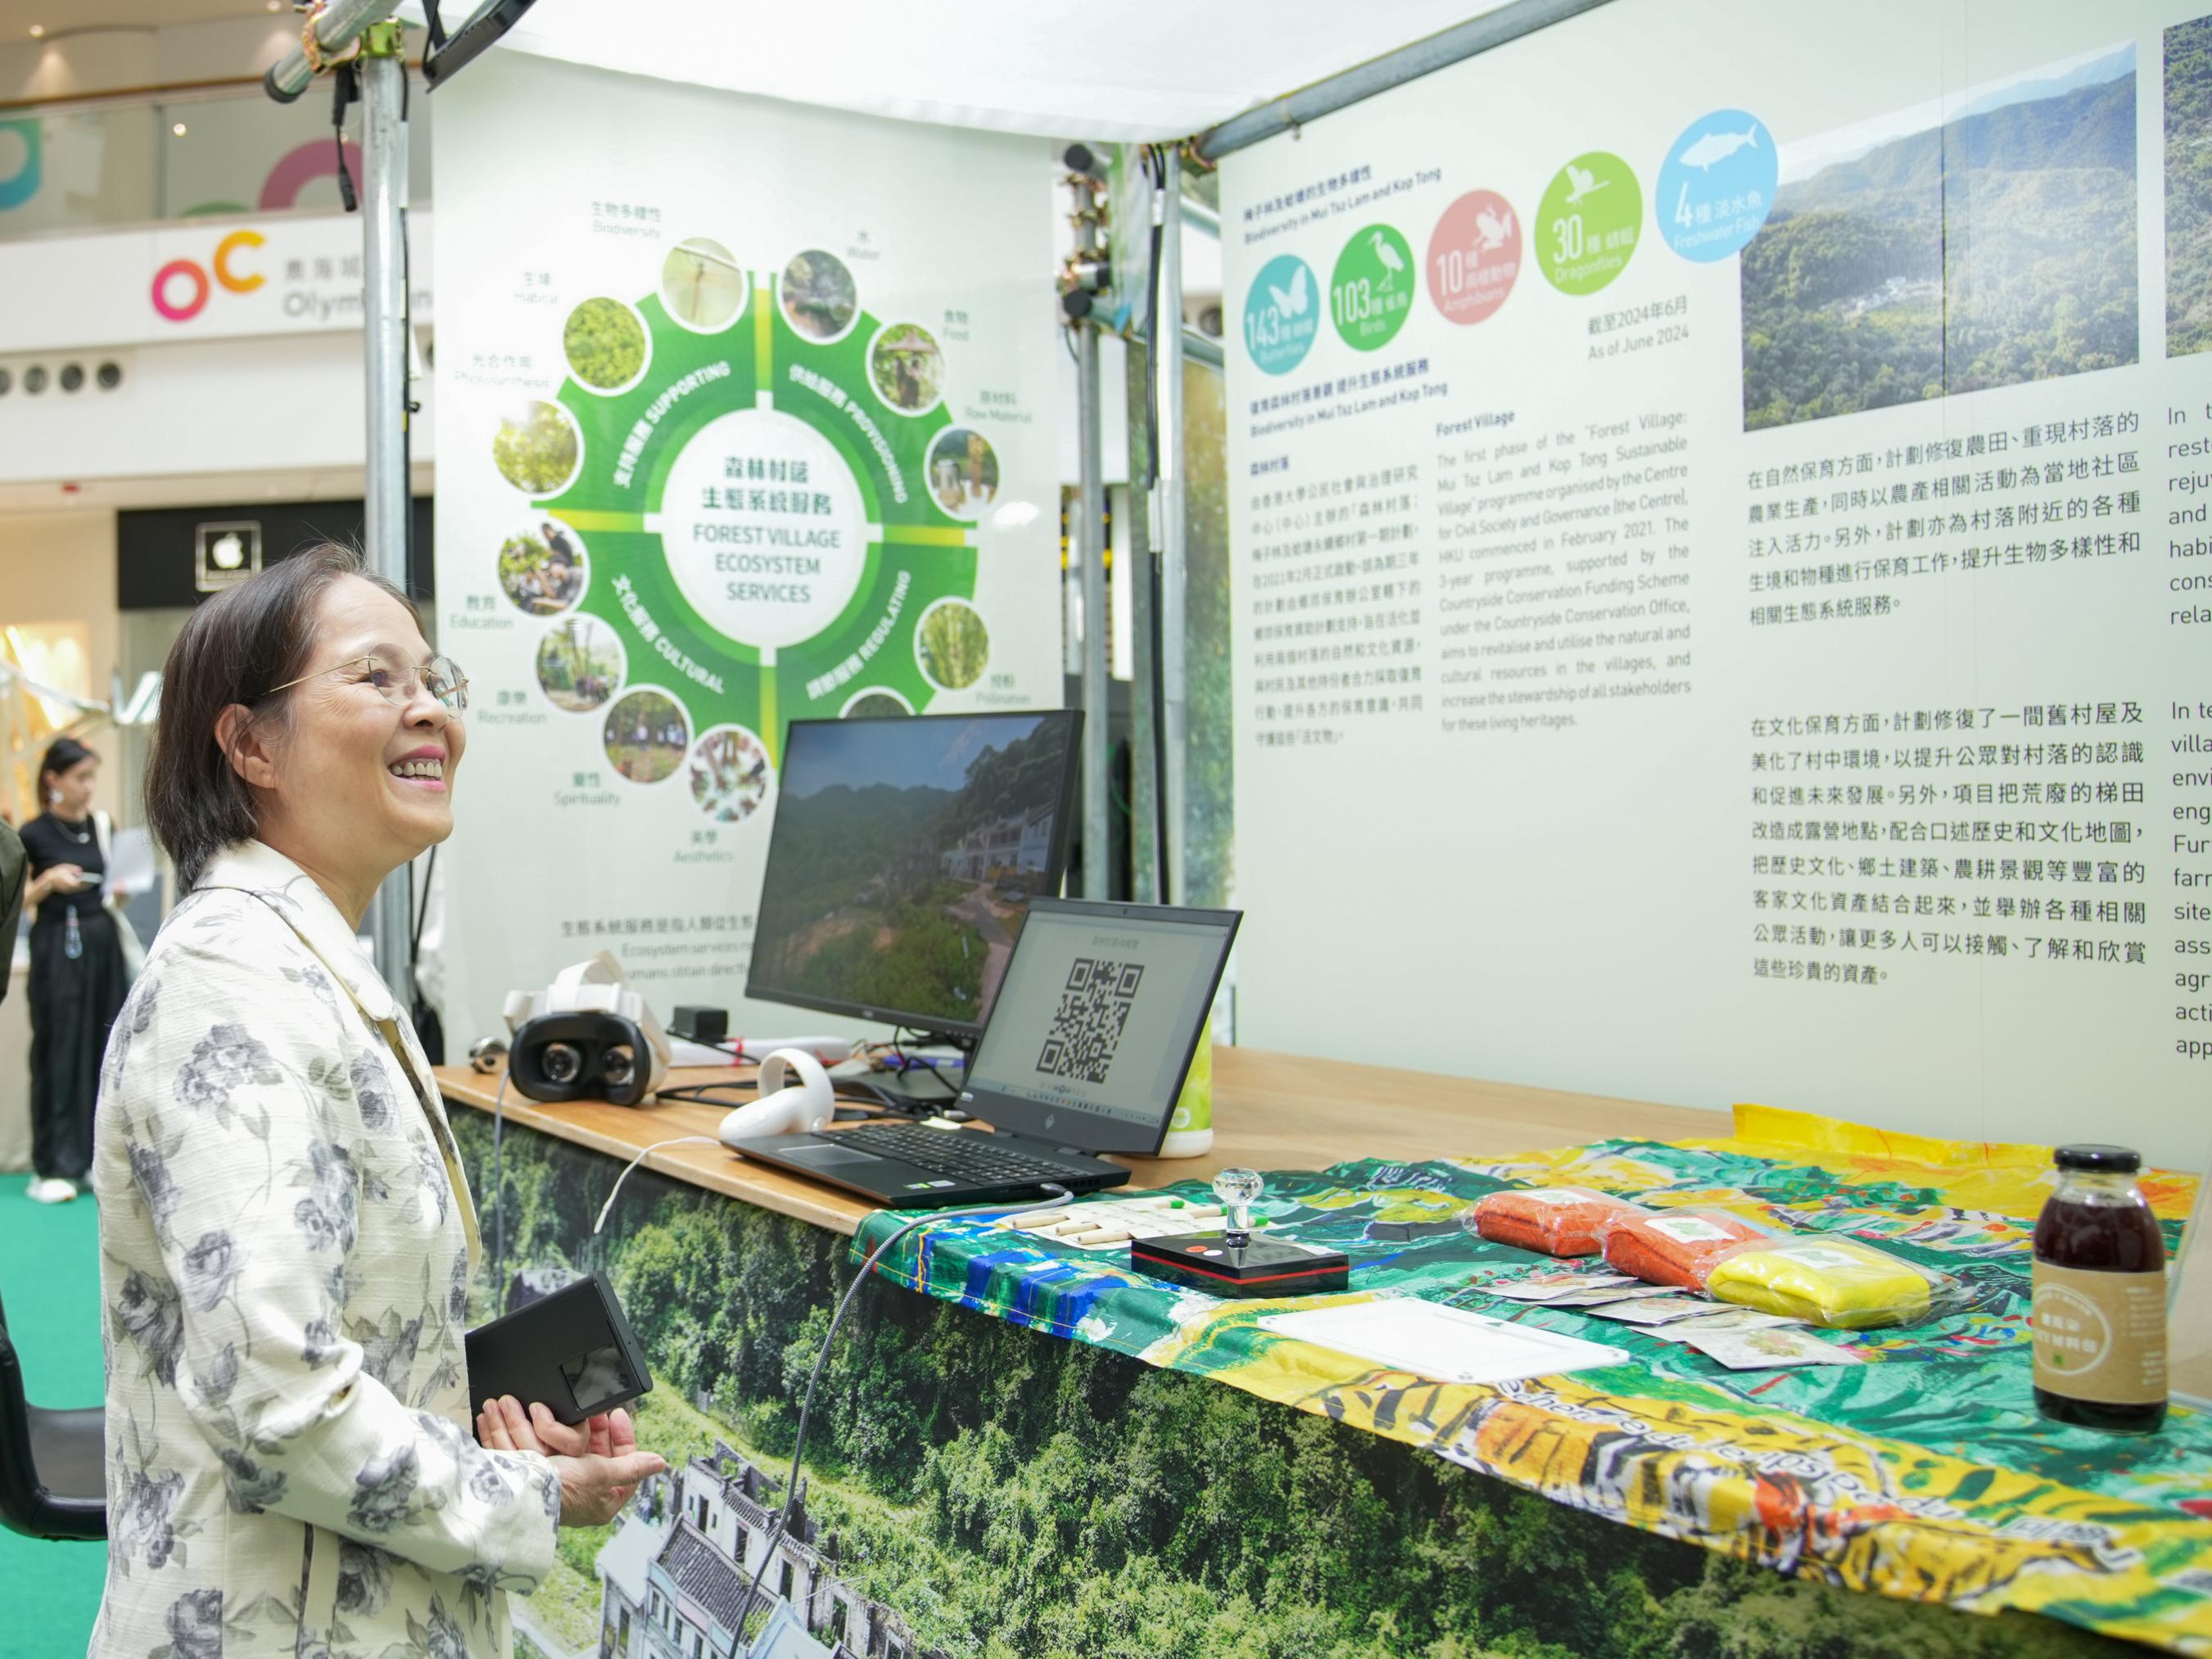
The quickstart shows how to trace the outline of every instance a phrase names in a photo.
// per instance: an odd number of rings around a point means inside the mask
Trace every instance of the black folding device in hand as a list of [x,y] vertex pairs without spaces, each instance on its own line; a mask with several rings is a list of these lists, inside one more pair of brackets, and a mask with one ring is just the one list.
[[511,1395],[526,1406],[541,1401],[563,1424],[573,1425],[632,1401],[653,1387],[643,1355],[611,1286],[596,1272],[467,1334],[465,1342],[472,1409],[487,1400]]

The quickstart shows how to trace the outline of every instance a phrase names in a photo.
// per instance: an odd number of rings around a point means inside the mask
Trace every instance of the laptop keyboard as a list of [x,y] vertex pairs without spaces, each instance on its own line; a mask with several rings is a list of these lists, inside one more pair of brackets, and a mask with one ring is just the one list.
[[1064,1183],[1071,1177],[1090,1172],[1053,1158],[1007,1149],[1004,1142],[978,1133],[936,1129],[912,1124],[865,1124],[841,1132],[840,1139],[847,1139],[872,1152],[906,1162],[938,1176],[982,1187],[1049,1181]]

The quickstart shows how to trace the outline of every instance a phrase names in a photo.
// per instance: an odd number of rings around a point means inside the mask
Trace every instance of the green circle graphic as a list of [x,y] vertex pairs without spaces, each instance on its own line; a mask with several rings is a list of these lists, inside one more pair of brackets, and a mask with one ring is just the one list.
[[1409,313],[1420,276],[1419,266],[1404,236],[1389,224],[1378,222],[1356,231],[1340,254],[1331,280],[1331,314],[1340,338],[1355,350],[1371,351],[1386,344],[1399,332]]
[[[663,688],[681,702],[693,733],[732,725],[756,733],[776,764],[789,719],[837,716],[862,690],[882,692],[919,711],[942,694],[918,661],[915,632],[926,610],[942,599],[973,602],[976,580],[975,526],[950,516],[927,488],[927,452],[951,418],[941,404],[914,415],[885,400],[871,374],[867,346],[882,320],[862,311],[848,331],[828,342],[793,330],[774,300],[775,273],[732,270],[714,319],[754,301],[747,322],[707,334],[677,319],[657,292],[633,302],[649,339],[641,374],[612,392],[572,376],[538,422],[557,440],[563,416],[581,440],[581,467],[545,457],[540,471],[574,471],[537,509],[588,537],[593,556],[588,589],[574,609],[611,629],[632,685]],[[840,532],[842,563],[823,561],[822,605],[787,611],[793,627],[761,627],[757,641],[731,633],[728,605],[699,605],[700,525],[732,526],[709,548],[710,574],[737,582],[811,580],[806,549],[826,530]],[[807,444],[775,437],[779,421],[811,428]],[[711,449],[678,465],[695,440]],[[754,548],[788,550],[753,559]]]
[[1547,280],[1565,295],[1583,295],[1595,293],[1613,282],[1626,266],[1639,240],[1643,219],[1643,197],[1632,168],[1618,155],[1594,150],[1571,160],[1552,180],[1541,200],[1534,228],[1538,264]]

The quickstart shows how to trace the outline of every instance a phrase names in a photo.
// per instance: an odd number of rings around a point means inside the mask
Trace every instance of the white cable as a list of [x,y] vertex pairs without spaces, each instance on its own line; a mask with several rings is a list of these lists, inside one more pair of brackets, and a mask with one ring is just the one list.
[[636,1155],[617,1177],[592,1231],[592,1237],[596,1237],[602,1230],[623,1186],[629,1176],[647,1156],[665,1147],[685,1144],[721,1145],[716,1137],[692,1135],[671,1139],[649,1146]]

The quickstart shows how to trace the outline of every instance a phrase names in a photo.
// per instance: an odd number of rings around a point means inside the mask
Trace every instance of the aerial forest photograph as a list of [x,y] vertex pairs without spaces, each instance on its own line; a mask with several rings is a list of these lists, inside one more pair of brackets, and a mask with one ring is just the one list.
[[2164,32],[2164,88],[2166,310],[2166,350],[2169,356],[2188,356],[2212,347],[2212,15],[2173,25]]
[[1782,145],[1780,184],[1768,222],[1741,255],[1745,428],[1753,430],[2135,363],[2139,359],[2135,52],[2129,43],[2053,64],[1824,134]]

